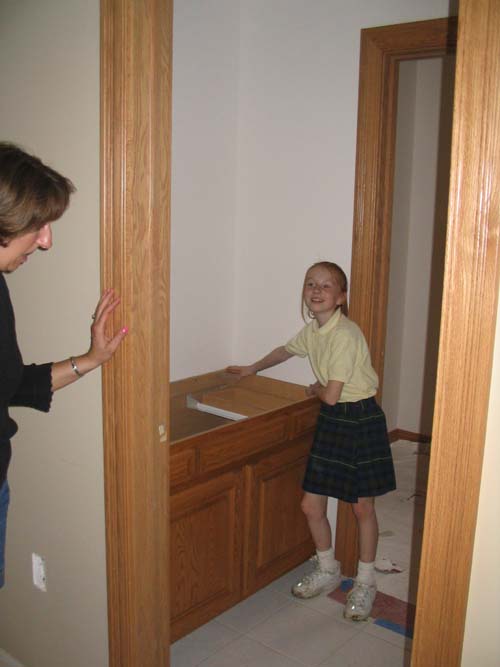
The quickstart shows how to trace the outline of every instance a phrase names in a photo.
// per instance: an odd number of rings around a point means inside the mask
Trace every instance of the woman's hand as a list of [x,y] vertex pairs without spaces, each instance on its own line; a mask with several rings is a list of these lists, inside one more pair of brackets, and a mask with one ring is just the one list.
[[87,355],[90,361],[95,362],[95,366],[99,366],[109,360],[114,354],[121,342],[128,332],[126,327],[121,328],[114,336],[110,337],[106,334],[106,324],[110,315],[120,303],[120,298],[115,295],[114,290],[108,289],[102,295],[96,306],[94,313],[92,317],[93,321],[91,328],[91,344]]
[[249,365],[247,366],[230,366],[226,368],[226,372],[232,374],[237,375],[241,378],[247,376],[255,374],[256,372],[254,365]]
[[128,332],[126,327],[121,328],[114,336],[110,337],[105,333],[106,325],[110,315],[120,303],[120,299],[115,295],[114,290],[109,289],[104,292],[99,300],[92,316],[93,322],[91,326],[91,344],[87,353],[61,361],[52,364],[52,390],[55,391],[73,383],[81,377],[103,364],[111,358]]

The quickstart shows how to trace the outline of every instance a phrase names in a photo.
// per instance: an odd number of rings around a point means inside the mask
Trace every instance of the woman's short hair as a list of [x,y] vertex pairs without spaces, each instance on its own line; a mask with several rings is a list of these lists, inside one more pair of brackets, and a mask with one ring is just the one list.
[[43,163],[40,159],[27,153],[14,143],[0,142],[0,245],[5,246],[12,239],[41,228],[46,224],[59,218],[67,208],[71,194],[76,190],[71,181]]

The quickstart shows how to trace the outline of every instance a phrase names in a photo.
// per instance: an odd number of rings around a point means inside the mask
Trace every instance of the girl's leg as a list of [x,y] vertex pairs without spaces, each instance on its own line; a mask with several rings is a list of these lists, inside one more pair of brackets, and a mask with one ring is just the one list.
[[318,561],[316,569],[310,574],[305,575],[299,582],[292,587],[292,592],[296,597],[305,598],[311,598],[323,592],[334,590],[341,584],[341,577],[339,564],[335,559],[332,543],[331,527],[327,517],[327,507],[328,497],[305,492],[301,505],[303,511],[306,517],[317,552]]
[[376,555],[378,540],[378,525],[373,498],[359,498],[358,502],[353,504],[352,508],[357,521],[360,549],[360,557],[357,576],[354,586],[348,596],[344,612],[344,616],[353,620],[365,620],[370,614],[376,594],[376,585],[374,564]]
[[358,502],[353,504],[352,508],[357,521],[360,550],[360,561],[367,563],[371,563],[375,561],[378,542],[379,528],[375,508],[375,500],[372,496],[367,498],[359,498]]
[[328,500],[327,496],[319,495],[305,492],[301,504],[301,508],[306,517],[313,540],[318,551],[326,551],[332,547],[332,536],[330,524],[327,517],[327,504]]

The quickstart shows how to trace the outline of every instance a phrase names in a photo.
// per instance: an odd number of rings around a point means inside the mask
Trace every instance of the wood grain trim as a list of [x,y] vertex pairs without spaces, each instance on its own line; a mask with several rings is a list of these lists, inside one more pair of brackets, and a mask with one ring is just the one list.
[[115,328],[127,324],[131,332],[103,373],[104,446],[109,638],[109,667],[155,667],[168,664],[169,628],[168,559],[168,445],[159,441],[158,425],[168,423],[168,258],[171,89],[172,0],[101,0],[101,227],[102,287],[113,286],[121,296],[121,304],[113,319]]
[[404,440],[412,442],[421,443],[431,443],[431,436],[418,433],[401,429],[395,429],[389,432],[389,438],[390,444],[399,440]]
[[362,328],[370,348],[373,363],[382,384],[389,273],[389,262],[394,174],[396,120],[397,110],[398,66],[400,60],[421,58],[445,54],[451,47],[457,29],[453,19],[428,21],[361,30],[360,67],[353,237],[349,314]]
[[500,185],[500,102],[498,94],[500,83],[500,4],[495,0],[464,0],[460,4],[460,16],[452,147],[448,233],[434,424],[417,608],[415,637],[413,643],[413,667],[460,666],[482,465],[492,364],[499,281]]
[[[395,142],[399,61],[443,55],[452,49],[456,35],[456,20],[451,18],[366,29],[361,31],[359,92],[353,235],[349,313],[351,318],[359,324],[365,335],[371,352],[372,361],[380,379],[379,401],[382,393],[389,279],[389,267],[395,152]],[[357,570],[358,548],[355,520],[350,507],[339,501],[336,534],[336,552],[345,575],[352,576]]]

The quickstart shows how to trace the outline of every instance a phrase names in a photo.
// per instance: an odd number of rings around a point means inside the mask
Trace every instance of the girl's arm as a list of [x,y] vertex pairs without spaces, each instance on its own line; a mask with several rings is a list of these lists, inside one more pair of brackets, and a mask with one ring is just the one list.
[[253,364],[246,366],[229,366],[226,371],[238,375],[241,377],[251,375],[281,363],[289,359],[294,355],[286,350],[284,346],[280,346]]
[[318,382],[309,386],[309,393],[318,397],[321,401],[330,405],[335,405],[338,401],[340,397],[344,383],[340,381],[330,380],[325,388]]
[[51,371],[52,377],[52,392],[60,389],[76,381],[82,376],[98,367],[110,359],[127,333],[127,328],[123,328],[110,339],[105,332],[105,327],[109,316],[119,303],[120,299],[116,297],[113,290],[106,290],[96,306],[91,332],[91,343],[89,351],[85,354],[61,361],[53,363]]

